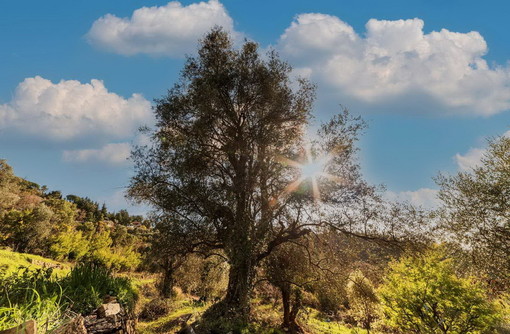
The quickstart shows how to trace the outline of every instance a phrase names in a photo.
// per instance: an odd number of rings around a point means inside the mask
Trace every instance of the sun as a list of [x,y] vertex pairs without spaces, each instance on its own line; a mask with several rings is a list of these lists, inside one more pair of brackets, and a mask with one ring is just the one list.
[[308,162],[299,166],[301,178],[302,177],[305,179],[312,179],[320,176],[324,171],[325,165],[325,161],[323,160],[318,160],[314,161]]
[[326,172],[327,163],[330,161],[330,155],[314,158],[309,147],[305,148],[305,162],[300,162],[284,158],[281,159],[282,163],[293,167],[297,169],[299,173],[296,179],[286,186],[283,195],[293,193],[304,181],[310,181],[312,188],[312,194],[315,202],[320,202],[321,199],[318,180],[323,177],[330,179],[335,178]]

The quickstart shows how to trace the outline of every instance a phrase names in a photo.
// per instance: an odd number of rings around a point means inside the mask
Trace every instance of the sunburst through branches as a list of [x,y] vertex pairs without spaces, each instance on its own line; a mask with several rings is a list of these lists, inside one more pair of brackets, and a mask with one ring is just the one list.
[[312,194],[315,202],[318,203],[321,201],[321,195],[319,185],[319,178],[325,178],[335,182],[339,182],[340,178],[326,172],[328,162],[330,161],[332,157],[330,153],[322,156],[316,157],[312,154],[310,146],[304,148],[304,157],[303,161],[297,161],[286,158],[281,158],[281,162],[298,170],[298,177],[290,183],[284,190],[282,195],[287,195],[297,190],[303,182],[310,181],[312,190]]

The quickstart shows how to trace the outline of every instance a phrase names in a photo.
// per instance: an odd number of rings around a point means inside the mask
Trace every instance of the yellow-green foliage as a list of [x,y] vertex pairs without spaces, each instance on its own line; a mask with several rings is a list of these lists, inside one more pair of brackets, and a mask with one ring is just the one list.
[[487,300],[485,291],[473,279],[461,278],[456,275],[452,261],[446,258],[442,252],[437,249],[415,257],[406,257],[397,262],[391,263],[389,273],[379,291],[382,302],[386,325],[406,332],[433,333],[450,333],[454,334],[467,333],[482,333],[496,325],[500,318],[499,314],[495,305]]
[[55,258],[60,260],[67,259],[80,259],[86,255],[89,250],[89,240],[83,236],[82,232],[71,229],[64,232],[59,233],[55,238],[50,246],[50,250]]
[[127,270],[135,268],[139,265],[140,261],[140,255],[130,247],[119,247],[117,248],[104,248],[98,249],[91,253],[91,257],[96,260],[105,265],[109,268],[117,270]]
[[131,243],[119,244],[113,247],[112,235],[109,230],[101,230],[96,232],[94,226],[90,226],[92,223],[85,224],[85,231],[77,230],[73,228],[68,228],[67,230],[60,233],[54,238],[50,250],[55,258],[60,259],[79,260],[86,257],[92,260],[102,264],[112,269],[119,270],[127,270],[135,268],[140,262],[140,255],[135,249],[135,243]]
[[499,307],[501,315],[502,315],[502,322],[500,326],[500,331],[498,332],[505,333],[510,333],[510,293],[508,292],[498,297],[497,301],[496,301]]

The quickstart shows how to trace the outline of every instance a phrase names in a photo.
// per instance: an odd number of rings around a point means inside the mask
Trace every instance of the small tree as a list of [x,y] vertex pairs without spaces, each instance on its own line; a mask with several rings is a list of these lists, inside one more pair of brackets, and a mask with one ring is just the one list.
[[356,321],[361,324],[363,328],[367,329],[367,332],[370,332],[373,322],[378,318],[378,299],[374,287],[368,278],[364,276],[362,272],[356,269],[349,277],[349,280],[347,286],[347,294],[351,313]]
[[314,280],[314,269],[310,261],[310,252],[306,249],[303,240],[303,245],[295,244],[290,244],[282,245],[268,257],[265,263],[266,274],[269,282],[279,289],[282,297],[283,315],[282,327],[285,333],[295,334],[304,332],[297,322],[297,317],[302,307],[302,289]]
[[452,261],[445,258],[443,252],[434,250],[415,257],[406,257],[397,262],[391,263],[389,273],[379,291],[386,323],[389,326],[407,333],[450,333],[455,334],[482,333],[497,324],[499,317],[496,307],[490,302],[485,299],[485,292],[478,283],[471,279],[461,278],[456,275]]

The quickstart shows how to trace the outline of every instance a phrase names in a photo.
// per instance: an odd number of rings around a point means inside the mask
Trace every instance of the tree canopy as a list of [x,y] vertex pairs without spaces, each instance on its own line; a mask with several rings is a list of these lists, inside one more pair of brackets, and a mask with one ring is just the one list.
[[[345,206],[350,202],[350,217],[367,202],[366,197],[375,193],[362,179],[355,158],[357,136],[364,127],[363,122],[344,111],[321,126],[315,140],[308,139],[307,134],[311,119],[315,90],[313,85],[302,79],[291,81],[291,67],[271,51],[261,56],[256,43],[247,40],[238,50],[234,47],[227,33],[216,27],[200,43],[197,57],[189,57],[178,81],[163,98],[157,100],[154,110],[157,122],[154,130],[147,130],[152,140],[152,145],[139,147],[134,150],[135,174],[130,184],[129,195],[136,200],[150,204],[158,215],[180,236],[186,236],[188,250],[205,252],[220,250],[228,260],[230,266],[228,290],[223,305],[241,315],[247,315],[249,297],[258,264],[281,244],[297,239],[317,228],[327,225],[337,227],[347,225]],[[316,163],[311,173],[305,169]]]

